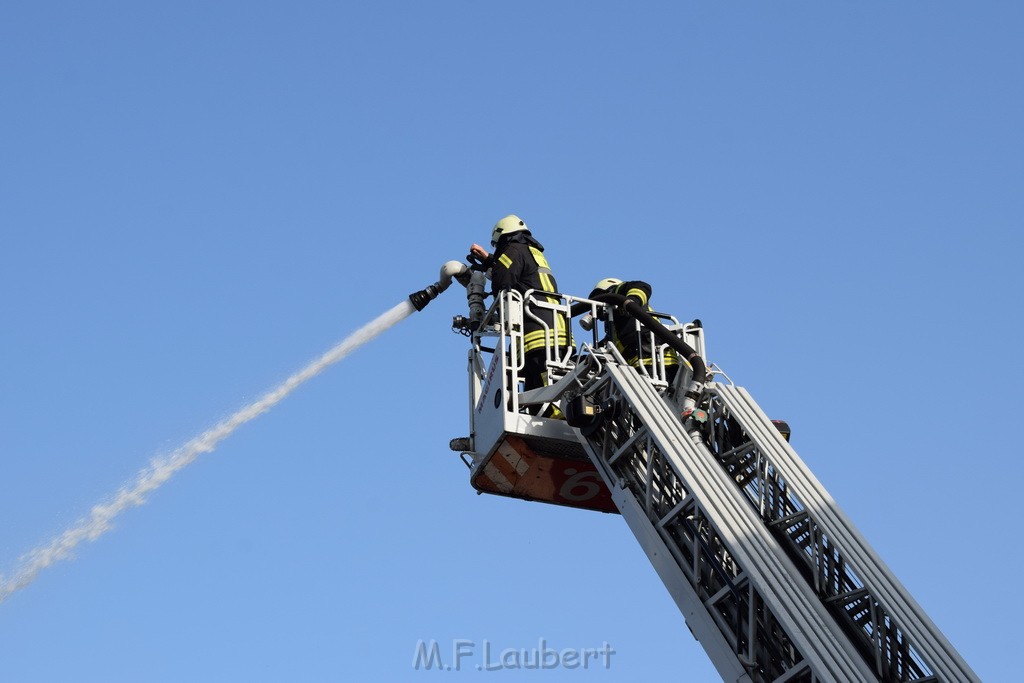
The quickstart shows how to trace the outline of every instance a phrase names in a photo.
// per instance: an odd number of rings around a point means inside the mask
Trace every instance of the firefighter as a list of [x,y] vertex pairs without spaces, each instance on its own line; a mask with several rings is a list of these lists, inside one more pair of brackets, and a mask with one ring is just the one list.
[[[524,294],[529,290],[535,290],[531,300],[559,304],[558,296],[544,296],[544,292],[557,293],[557,284],[544,253],[544,248],[533,236],[526,224],[518,216],[510,215],[498,221],[492,231],[491,244],[495,249],[493,255],[477,243],[470,247],[470,258],[479,262],[477,267],[490,269],[493,295],[512,289]],[[525,391],[547,385],[547,362],[549,351],[552,358],[564,358],[574,345],[567,317],[550,309],[530,305],[531,301],[527,298],[523,333],[524,371]],[[532,318],[531,313],[542,320],[543,324]]]
[[[648,375],[652,373],[653,354],[651,334],[640,327],[634,317],[616,310],[612,324],[605,323],[606,335],[631,366],[639,368],[641,364],[647,369]],[[622,295],[633,300],[648,311],[652,311],[649,301],[652,291],[650,285],[642,281],[623,281],[617,278],[604,278],[597,283],[591,293],[589,298],[608,292]],[[665,380],[671,385],[679,367],[679,358],[673,349],[666,349],[664,355]]]

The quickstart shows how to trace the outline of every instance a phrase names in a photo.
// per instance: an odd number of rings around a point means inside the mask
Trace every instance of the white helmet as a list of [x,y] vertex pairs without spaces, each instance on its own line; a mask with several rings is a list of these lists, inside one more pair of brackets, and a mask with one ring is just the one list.
[[525,223],[517,215],[508,215],[497,222],[493,228],[491,240],[491,245],[495,246],[501,236],[516,232],[524,231],[529,232],[529,230]]
[[596,283],[596,284],[590,295],[591,298],[597,294],[609,291],[623,282],[621,279],[615,278],[604,278]]

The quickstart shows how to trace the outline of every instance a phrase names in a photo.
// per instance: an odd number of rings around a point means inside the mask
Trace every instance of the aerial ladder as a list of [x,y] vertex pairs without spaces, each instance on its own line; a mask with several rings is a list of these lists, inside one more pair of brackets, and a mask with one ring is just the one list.
[[[470,435],[450,443],[469,469],[471,483],[478,492],[621,514],[724,681],[748,683],[886,682],[957,683],[980,680],[850,521],[788,443],[788,429],[769,419],[745,389],[734,384],[717,365],[707,369],[703,327],[698,320],[683,324],[670,316],[643,310],[615,295],[590,299],[559,294],[556,304],[514,291],[501,292],[485,310],[483,275],[450,261],[437,284],[409,297],[420,310],[455,278],[466,287],[470,315],[454,317],[453,329],[471,338],[468,360]],[[590,338],[560,357],[548,350],[548,386],[523,392],[523,321],[541,307],[581,321]],[[651,358],[632,366],[600,334],[598,320],[612,321],[618,315],[628,315],[650,339]],[[671,383],[666,379],[665,358],[674,353],[685,362]],[[565,419],[541,417],[551,405],[559,406]]]

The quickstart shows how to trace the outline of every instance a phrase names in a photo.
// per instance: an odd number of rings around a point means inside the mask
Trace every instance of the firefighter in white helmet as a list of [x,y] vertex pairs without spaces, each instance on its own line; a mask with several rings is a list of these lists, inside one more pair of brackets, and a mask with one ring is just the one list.
[[[616,310],[612,324],[605,323],[606,335],[632,367],[644,366],[651,371],[653,353],[651,334],[641,329],[635,318],[623,312]],[[650,285],[642,281],[626,281],[616,278],[604,278],[596,283],[589,298],[593,298],[599,294],[609,292],[621,295],[633,300],[648,311],[653,311],[649,303],[652,291]],[[665,379],[671,384],[679,368],[679,360],[675,351],[670,348],[664,354]]]
[[[534,290],[532,300],[559,303],[558,296],[546,296],[542,293],[557,293],[557,283],[544,253],[544,247],[536,240],[523,220],[513,214],[498,220],[492,231],[491,244],[496,250],[492,254],[478,244],[472,244],[469,255],[479,262],[478,268],[490,268],[493,294],[513,289],[525,294],[529,290]],[[563,357],[574,344],[569,323],[565,316],[546,308],[533,307],[531,312],[542,320],[543,324],[526,315],[524,323],[524,382],[526,391],[547,384],[547,360],[549,352],[554,357]],[[531,300],[526,300],[528,308]]]

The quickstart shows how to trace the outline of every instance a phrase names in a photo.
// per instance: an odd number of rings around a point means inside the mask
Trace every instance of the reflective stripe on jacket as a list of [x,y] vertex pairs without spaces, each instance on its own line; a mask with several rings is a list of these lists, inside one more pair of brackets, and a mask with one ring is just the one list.
[[[502,291],[513,289],[523,294],[530,290],[536,290],[531,299],[556,304],[560,303],[558,296],[544,296],[541,292],[557,293],[557,284],[541,245],[530,236],[520,232],[511,234],[500,239],[493,257],[492,274],[492,290],[495,295]],[[527,305],[528,311],[524,317],[524,351],[528,352],[548,346],[568,346],[574,343],[566,317],[549,309]],[[531,317],[531,313],[544,321],[539,322]]]
[[[612,342],[631,366],[637,366],[642,361],[645,366],[651,366],[653,355],[650,332],[641,328],[639,332],[635,318],[617,310],[613,323],[610,327],[609,334]],[[642,281],[627,281],[615,286],[611,291],[633,300],[643,306],[648,313],[653,310],[649,304],[651,293],[651,286]],[[664,354],[664,366],[678,365],[677,354],[671,349],[667,349]]]

